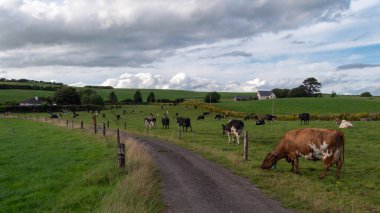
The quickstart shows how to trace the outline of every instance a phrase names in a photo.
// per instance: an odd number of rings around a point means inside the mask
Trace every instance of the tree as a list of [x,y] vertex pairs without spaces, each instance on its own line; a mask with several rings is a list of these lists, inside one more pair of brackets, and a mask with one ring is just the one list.
[[288,97],[289,89],[282,89],[276,88],[271,90],[276,96],[276,98],[284,98]]
[[219,93],[215,92],[211,92],[207,94],[206,95],[204,99],[205,102],[208,103],[215,103],[219,102],[219,101],[221,97],[221,95]]
[[108,97],[108,100],[110,104],[117,104],[118,103],[118,99],[115,93],[113,92],[115,91],[111,91],[111,92]]
[[362,92],[364,93],[360,94],[360,97],[372,97],[372,94],[369,92]]
[[147,102],[155,102],[156,101],[154,93],[151,91],[148,96],[147,98]]
[[309,77],[311,78],[308,78],[303,81],[303,85],[308,96],[316,96],[320,91],[321,85],[322,85],[318,80],[313,77]]
[[54,92],[53,99],[57,104],[62,105],[80,105],[81,103],[79,94],[77,93],[75,88],[69,87],[65,87],[61,88]]
[[81,103],[83,105],[93,104],[96,105],[104,105],[104,101],[102,97],[94,90],[86,88],[86,89],[80,91]]
[[308,95],[308,94],[305,87],[302,84],[301,86],[294,88],[289,91],[288,97],[307,97]]
[[133,100],[135,103],[142,103],[143,102],[142,95],[140,91],[141,90],[137,90],[134,95]]
[[332,90],[331,97],[336,97],[336,93],[337,92],[333,91]]

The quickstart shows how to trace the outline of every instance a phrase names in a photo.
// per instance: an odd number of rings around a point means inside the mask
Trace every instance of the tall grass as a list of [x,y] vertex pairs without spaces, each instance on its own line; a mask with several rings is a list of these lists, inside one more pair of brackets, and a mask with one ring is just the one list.
[[[111,135],[107,137],[95,136],[84,130],[55,127],[48,123],[40,123],[22,120],[10,119],[0,119],[0,149],[1,153],[0,158],[0,212],[117,212],[160,212],[163,208],[160,197],[160,189],[159,178],[149,156],[142,146],[128,139],[123,141],[126,145],[126,169],[119,169],[117,164],[115,136]],[[60,126],[66,126],[65,122],[61,122]],[[147,181],[143,184],[138,184],[142,180]]]

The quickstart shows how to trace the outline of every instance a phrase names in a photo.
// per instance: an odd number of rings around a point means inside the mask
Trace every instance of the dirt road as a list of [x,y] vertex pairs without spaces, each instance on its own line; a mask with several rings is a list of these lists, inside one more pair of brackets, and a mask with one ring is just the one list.
[[139,137],[138,140],[149,148],[155,162],[161,172],[164,201],[167,207],[166,212],[205,212],[209,213],[216,212],[232,212],[236,213],[245,212],[274,212],[278,213],[283,212],[293,212],[290,210],[284,209],[279,203],[267,197],[256,187],[246,179],[235,175],[229,171],[184,149],[171,144],[156,140],[148,139]]

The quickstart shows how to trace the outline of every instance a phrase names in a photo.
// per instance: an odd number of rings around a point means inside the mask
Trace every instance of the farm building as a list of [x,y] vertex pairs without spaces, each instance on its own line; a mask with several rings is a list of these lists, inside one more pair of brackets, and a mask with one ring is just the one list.
[[276,97],[276,96],[273,92],[269,91],[258,91],[257,94],[257,96],[259,100],[270,99],[275,99]]
[[234,99],[234,101],[242,101],[253,100],[253,96],[235,96]]
[[28,99],[20,103],[20,106],[32,106],[41,105],[42,103],[41,99],[40,101],[38,97],[33,97],[35,98]]

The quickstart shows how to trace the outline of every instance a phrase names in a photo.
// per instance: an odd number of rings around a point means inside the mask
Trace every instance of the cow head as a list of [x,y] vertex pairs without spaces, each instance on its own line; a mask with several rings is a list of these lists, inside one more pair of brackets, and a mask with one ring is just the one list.
[[340,125],[342,123],[342,119],[341,121],[338,117],[335,121],[335,123]]
[[276,164],[277,160],[275,155],[271,153],[268,153],[262,164],[261,168],[264,169],[269,169]]

